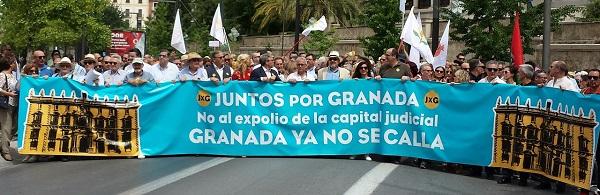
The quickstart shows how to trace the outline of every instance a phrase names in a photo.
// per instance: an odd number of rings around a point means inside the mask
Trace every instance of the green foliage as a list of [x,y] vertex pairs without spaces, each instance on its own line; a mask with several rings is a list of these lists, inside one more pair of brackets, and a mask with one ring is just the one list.
[[585,9],[583,11],[583,18],[581,18],[578,20],[585,22],[591,22],[600,21],[600,0],[590,0],[590,3],[586,5]]
[[103,50],[110,46],[110,28],[100,20],[99,16],[101,16],[104,9],[109,6],[109,1],[93,0],[13,0],[11,1],[3,1],[0,18],[1,23],[0,26],[3,32],[2,41],[10,44],[17,49],[27,49],[40,48],[57,45],[74,45],[82,40],[86,40],[90,48],[95,51]]
[[97,16],[102,22],[104,24],[108,25],[110,29],[127,29],[129,28],[129,24],[125,19],[129,16],[126,16],[124,12],[120,11],[117,6],[113,4],[109,4],[108,6],[103,9],[101,15]]
[[[465,43],[466,47],[462,52],[468,54],[475,54],[476,57],[486,60],[493,59],[507,61],[511,61],[511,55],[510,51],[511,39],[514,16],[516,9],[521,10],[520,24],[521,34],[523,42],[524,52],[528,54],[532,54],[534,50],[532,47],[532,38],[543,35],[543,15],[544,9],[542,4],[525,9],[524,8],[528,0],[514,0],[492,1],[468,0],[462,0],[463,9],[463,13],[454,13],[449,10],[444,10],[443,17],[451,21],[451,39]],[[553,30],[557,30],[559,27],[558,23],[568,16],[572,16],[578,9],[573,6],[566,6],[552,10],[552,24]]]
[[310,53],[314,51],[317,56],[322,56],[326,55],[329,50],[339,41],[339,39],[335,34],[335,30],[331,30],[331,31],[324,32],[320,31],[314,31],[310,33],[310,36],[308,40],[303,45],[304,50],[306,53]]
[[[300,0],[300,3],[303,7],[301,15],[301,21],[307,21],[310,17],[319,18],[323,15],[328,16],[332,14],[342,23],[348,26],[349,22],[361,13],[360,4],[361,0]],[[263,29],[273,22],[287,23],[295,21],[296,4],[294,0],[258,0],[255,4],[256,11],[252,18],[252,22],[258,22],[259,29]]]
[[398,0],[368,0],[365,4],[361,20],[376,33],[372,36],[359,39],[363,47],[367,56],[379,56],[384,53],[387,48],[392,48],[396,47],[400,40],[401,29],[396,28],[396,23],[401,21],[401,13],[398,9]]

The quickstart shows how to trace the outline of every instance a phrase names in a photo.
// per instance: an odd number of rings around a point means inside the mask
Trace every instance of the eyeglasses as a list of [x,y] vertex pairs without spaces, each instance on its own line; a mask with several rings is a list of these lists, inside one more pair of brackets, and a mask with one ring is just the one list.
[[465,58],[458,58],[458,60],[465,60]]
[[364,66],[359,68],[362,70],[367,70],[369,68]]
[[600,76],[588,76],[588,78],[590,81],[595,80],[599,80],[600,78]]
[[463,70],[469,71],[471,69],[469,68],[460,68]]
[[274,65],[283,65],[283,63],[277,63]]
[[89,62],[84,62],[84,64],[94,64],[94,62],[91,62],[87,61]]
[[439,73],[444,73],[444,71],[442,70],[437,70],[434,72]]
[[338,61],[340,59],[334,58],[330,58],[329,61]]
[[298,63],[297,65],[298,67],[305,66],[307,64]]
[[45,56],[36,56],[36,58],[41,59],[45,59]]
[[487,68],[487,71],[493,72],[497,72],[499,70],[496,68]]

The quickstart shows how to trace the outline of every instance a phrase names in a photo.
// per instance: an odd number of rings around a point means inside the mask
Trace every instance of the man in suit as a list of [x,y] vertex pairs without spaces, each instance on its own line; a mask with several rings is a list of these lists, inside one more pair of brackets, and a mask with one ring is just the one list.
[[259,60],[261,65],[261,67],[254,69],[251,73],[250,80],[252,81],[273,82],[277,81],[281,81],[276,71],[272,69],[274,65],[274,59],[273,57],[268,55],[269,54],[264,54],[262,55],[261,55]]
[[340,56],[338,51],[331,51],[329,55],[329,58],[327,64],[328,64],[328,68],[323,68],[318,71],[318,80],[338,80],[349,79],[350,77],[350,73],[347,69],[339,67],[340,61],[341,61]]
[[228,65],[224,63],[224,55],[221,51],[217,51],[212,54],[213,58],[213,64],[206,67],[206,70],[207,74],[211,81],[212,81],[216,84],[221,81],[224,83],[230,82],[233,72],[234,74],[234,70]]

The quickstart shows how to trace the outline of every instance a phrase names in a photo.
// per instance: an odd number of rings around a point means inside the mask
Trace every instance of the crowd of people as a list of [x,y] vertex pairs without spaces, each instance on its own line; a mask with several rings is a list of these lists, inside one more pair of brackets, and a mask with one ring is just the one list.
[[[138,49],[132,49],[122,55],[114,54],[103,56],[97,53],[85,55],[81,61],[75,61],[74,55],[63,55],[57,50],[51,52],[51,56],[47,57],[45,51],[39,50],[32,52],[31,59],[20,66],[10,47],[6,45],[1,47],[0,72],[0,96],[5,98],[5,105],[0,97],[1,156],[9,162],[13,159],[9,152],[9,144],[16,134],[15,121],[20,75],[28,75],[45,78],[58,77],[74,80],[89,85],[101,86],[140,85],[147,83],[158,83],[194,80],[199,81],[210,81],[218,85],[225,84],[232,80],[267,82],[312,82],[322,80],[371,79],[379,80],[383,78],[399,79],[403,82],[418,80],[451,84],[464,83],[497,83],[525,86],[552,87],[588,94],[600,94],[600,72],[597,68],[573,72],[569,71],[569,65],[563,61],[552,62],[547,72],[532,62],[516,66],[507,62],[491,60],[485,62],[476,58],[467,60],[463,54],[457,55],[455,60],[448,60],[445,66],[435,67],[428,63],[416,63],[408,61],[406,53],[395,48],[389,48],[375,61],[371,58],[357,55],[353,52],[343,55],[333,50],[323,57],[308,53],[292,53],[286,56],[275,56],[269,51],[259,51],[248,54],[236,54],[217,51],[208,56],[202,56],[194,52],[179,56],[165,49],[160,51],[157,57],[147,54],[143,56]],[[529,174],[512,172],[504,169],[498,183],[512,183],[512,178],[519,178],[518,185],[527,185]],[[469,175],[481,177],[483,172],[491,179],[497,171],[493,168],[467,166],[461,166]],[[433,162],[426,160],[414,159],[410,162],[422,168],[429,168]],[[537,188],[546,189],[551,188],[549,180],[539,177],[541,183]],[[556,192],[564,192],[565,185],[557,182]],[[31,163],[38,158],[28,157],[24,160]],[[367,155],[363,158],[370,160],[371,156]],[[379,158],[385,160],[390,158]]]

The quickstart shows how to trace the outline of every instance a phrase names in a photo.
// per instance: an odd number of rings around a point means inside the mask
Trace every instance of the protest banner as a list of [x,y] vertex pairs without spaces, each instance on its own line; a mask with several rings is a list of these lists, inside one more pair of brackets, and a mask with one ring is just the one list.
[[[19,124],[19,152],[27,152],[28,143],[36,139],[41,149],[49,144],[41,134],[31,134],[36,124],[34,113],[41,113],[41,128],[50,129],[59,122],[53,121],[57,109],[49,105],[39,110],[36,102],[61,102],[63,96],[75,106],[66,109],[88,117],[87,123],[68,126],[75,131],[93,139],[85,144],[88,153],[98,154],[94,148],[102,137],[113,140],[96,127],[98,116],[118,118],[120,122],[129,115],[127,129],[131,128],[131,139],[118,141],[120,150],[129,145],[133,155],[137,143],[135,135],[139,135],[139,154],[146,156],[189,154],[202,154],[244,156],[285,156],[374,154],[393,155],[472,165],[501,167],[540,174],[579,187],[589,188],[596,141],[598,136],[597,119],[594,109],[600,105],[600,96],[583,96],[578,93],[550,88],[524,87],[502,84],[461,84],[451,85],[426,81],[371,80],[321,81],[309,83],[269,83],[238,81],[217,85],[211,82],[188,81],[175,83],[149,84],[137,87],[130,86],[94,87],[59,78],[37,79],[26,77],[22,82]],[[65,108],[58,107],[58,115],[66,115]],[[116,117],[109,112],[111,108],[118,109]],[[81,144],[70,147],[82,148]],[[127,123],[117,122],[118,126]]]

